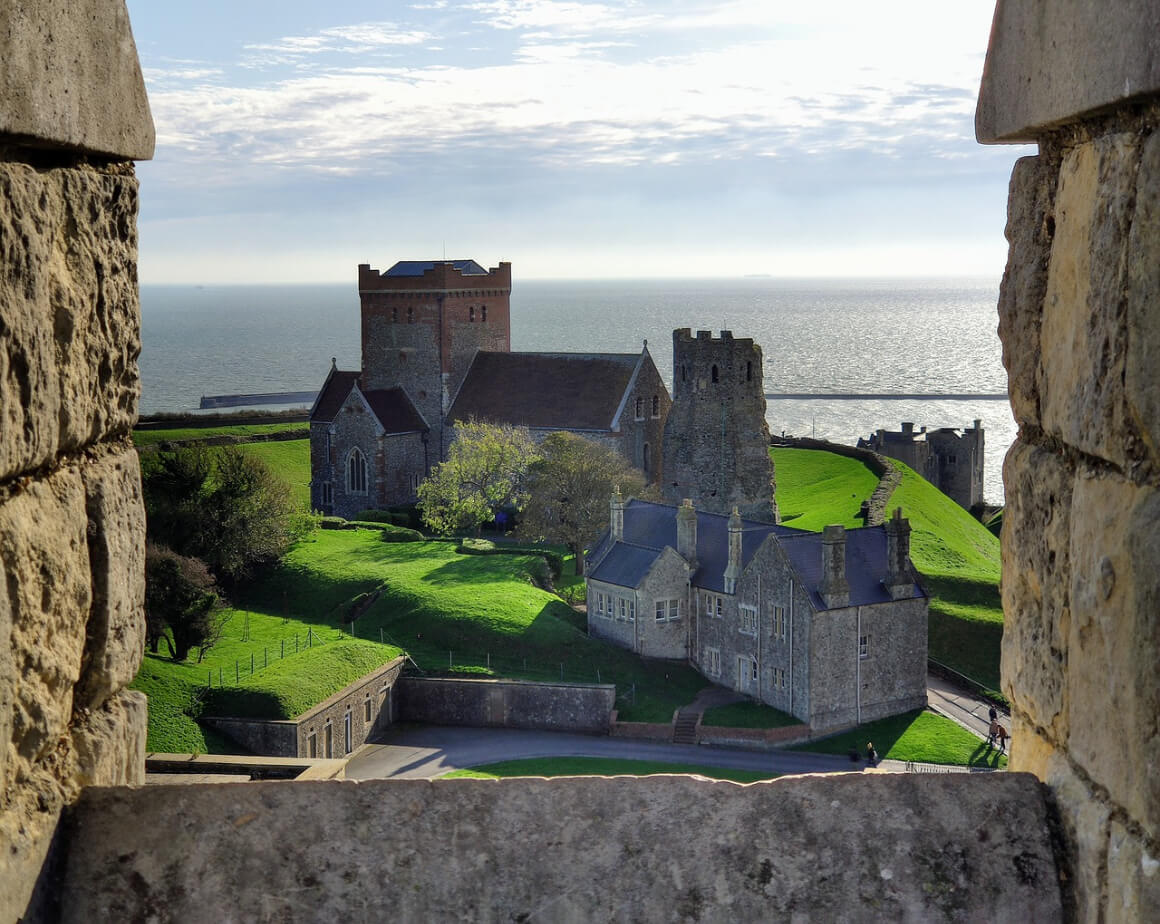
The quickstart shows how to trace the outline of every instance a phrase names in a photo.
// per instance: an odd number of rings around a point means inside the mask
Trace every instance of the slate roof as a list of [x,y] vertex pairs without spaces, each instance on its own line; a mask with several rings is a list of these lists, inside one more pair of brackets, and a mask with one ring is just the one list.
[[[427,424],[402,387],[361,392],[386,433],[393,434],[429,430]],[[333,421],[352,390],[360,381],[360,373],[335,369],[329,376],[317,398],[310,417],[311,422],[329,423]]]
[[[603,534],[589,557],[599,562],[591,575],[593,579],[628,587],[637,587],[665,546],[676,548],[676,507],[633,499],[624,507],[624,541],[611,543],[609,533]],[[826,608],[818,593],[822,567],[822,534],[743,518],[742,567],[747,568],[756,552],[769,535],[774,535],[818,611]],[[846,530],[846,560],[851,606],[889,602],[892,598],[881,583],[887,571],[887,549],[885,527],[879,526]],[[697,511],[697,569],[691,577],[691,583],[701,589],[724,593],[724,574],[728,561],[728,516]],[[913,597],[923,597],[922,589],[914,584]]]
[[516,353],[479,351],[476,355],[448,414],[448,421],[463,421],[473,418],[494,422],[536,428],[582,430],[609,430],[642,354]]
[[487,270],[473,260],[412,261],[397,261],[384,275],[388,277],[420,277],[426,272],[432,270],[439,263],[450,263],[452,267],[464,275],[487,275]]

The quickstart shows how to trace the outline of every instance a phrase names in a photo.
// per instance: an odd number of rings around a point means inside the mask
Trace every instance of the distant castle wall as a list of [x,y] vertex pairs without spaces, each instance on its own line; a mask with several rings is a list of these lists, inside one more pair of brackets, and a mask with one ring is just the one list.
[[858,446],[903,462],[962,506],[969,510],[983,503],[984,453],[984,431],[980,420],[976,419],[971,427],[960,430],[949,428],[922,429],[915,431],[913,422],[903,422],[900,431],[877,430],[869,438],[858,440]]
[[750,339],[735,339],[730,331],[722,331],[720,338],[714,338],[709,331],[699,331],[695,337],[688,328],[674,330],[673,401],[664,429],[663,496],[674,504],[690,497],[698,509],[727,514],[736,506],[743,516],[776,522],[777,510],[774,495],[774,466],[769,454],[770,439],[765,414],[761,348]]

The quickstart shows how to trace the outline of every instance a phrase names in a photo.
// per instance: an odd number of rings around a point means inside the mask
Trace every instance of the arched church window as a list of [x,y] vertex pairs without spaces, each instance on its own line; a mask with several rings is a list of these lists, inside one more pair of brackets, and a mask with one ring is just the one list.
[[637,396],[635,400],[635,419],[642,420],[644,416],[643,407],[643,397]]
[[652,397],[652,410],[651,415],[654,419],[659,417],[659,395],[655,394]]
[[351,452],[348,458],[347,471],[347,493],[363,494],[367,493],[367,468],[366,459],[361,450],[355,447]]
[[711,379],[712,383],[719,383],[719,374],[717,365],[714,364],[711,368]]

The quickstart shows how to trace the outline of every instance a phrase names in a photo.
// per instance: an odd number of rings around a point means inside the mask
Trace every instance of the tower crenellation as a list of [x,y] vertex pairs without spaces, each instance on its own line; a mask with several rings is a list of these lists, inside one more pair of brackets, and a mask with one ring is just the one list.
[[663,479],[665,497],[675,503],[689,497],[699,509],[728,515],[737,506],[742,516],[777,522],[777,510],[774,498],[774,468],[769,452],[769,439],[763,381],[761,348],[750,338],[735,338],[728,329],[715,338],[710,331],[698,331],[694,337],[689,327],[673,331],[673,404],[665,424]]

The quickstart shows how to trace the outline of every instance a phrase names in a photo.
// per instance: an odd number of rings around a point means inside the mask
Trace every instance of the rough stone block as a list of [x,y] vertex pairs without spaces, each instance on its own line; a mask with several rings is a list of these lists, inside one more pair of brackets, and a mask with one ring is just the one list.
[[1123,824],[1112,822],[1107,861],[1108,878],[1107,887],[1108,894],[1105,920],[1111,924],[1143,921],[1155,915],[1160,906],[1160,857],[1150,850],[1148,844],[1141,838],[1132,834]]
[[1066,666],[1070,627],[1069,576],[1070,517],[1075,471],[1060,455],[1017,441],[1007,453],[1003,471],[1007,498],[1002,537],[1002,595],[1005,618],[1001,670],[1004,692],[1031,723],[1048,730],[1056,740],[1066,740],[1067,726]]
[[1071,623],[1068,644],[1067,696],[1070,714],[1068,748],[1074,761],[1155,838],[1160,836],[1160,776],[1145,769],[1160,766],[1160,673],[1156,672],[1160,635],[1160,490],[1135,485],[1115,475],[1080,474],[1076,482],[1071,520],[1070,564]]
[[12,705],[12,733],[6,759],[20,767],[47,759],[67,732],[72,710],[73,688],[79,678],[85,635],[85,623],[91,603],[84,492],[81,476],[67,469],[41,482],[36,482],[0,505],[0,568],[8,588],[11,617],[11,644],[14,673],[0,678],[0,700],[8,698]]
[[37,170],[17,162],[0,165],[0,380],[0,480],[47,464],[61,452],[77,450],[109,436],[127,435],[136,417],[139,383],[136,361],[140,348],[136,258],[137,183],[130,167]]
[[155,134],[128,16],[123,0],[40,0],[0,5],[0,104],[0,135],[10,135],[39,146],[68,147],[122,159],[148,159],[153,155]]
[[1061,919],[1060,895],[1042,786],[1029,775],[1006,773],[966,779],[959,775],[839,775],[791,778],[747,786],[682,777],[498,780],[255,783],[85,790],[69,818],[61,898],[62,920],[315,920],[339,908],[364,920],[787,920],[1020,922]]
[[976,112],[976,136],[980,142],[1034,142],[1054,126],[1074,121],[1101,108],[1160,92],[1160,8],[1151,0],[1117,0],[1113,3],[1093,3],[1086,0],[998,0]]
[[1055,226],[1042,323],[1039,383],[1043,429],[1086,453],[1127,466],[1131,441],[1125,437],[1124,360],[1127,350],[1123,294],[1139,145],[1136,133],[1118,133],[1077,145],[1064,156],[1055,206]]
[[1160,471],[1160,390],[1157,386],[1157,371],[1160,367],[1160,132],[1154,132],[1143,142],[1136,186],[1135,208],[1128,247],[1127,318],[1127,354],[1125,358],[1124,381],[1129,418],[1142,443],[1138,448],[1138,455],[1149,460],[1152,471]]
[[1039,425],[1038,363],[1040,350],[1040,332],[1054,224],[1053,210],[1059,167],[1045,156],[1020,158],[1016,163],[1010,180],[1006,234],[1009,250],[998,302],[999,334],[1003,347],[1003,361],[1008,373],[1008,388],[1015,419],[1021,424]]
[[134,679],[141,663],[144,645],[144,552],[145,518],[137,453],[130,449],[83,468],[88,518],[88,546],[92,580],[93,601],[88,623],[82,682],[77,692],[78,706],[94,710]]
[[83,714],[72,730],[76,761],[74,777],[71,782],[77,788],[92,785],[139,785],[144,784],[146,743],[148,718],[147,697],[139,691],[124,690],[107,701],[101,709]]

